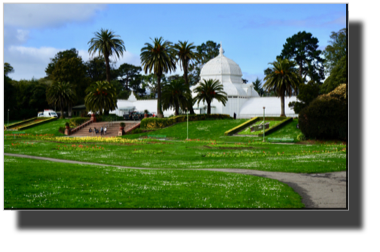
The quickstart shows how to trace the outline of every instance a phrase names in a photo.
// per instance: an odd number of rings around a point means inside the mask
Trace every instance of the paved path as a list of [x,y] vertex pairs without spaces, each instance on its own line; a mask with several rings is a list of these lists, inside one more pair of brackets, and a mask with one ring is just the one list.
[[[240,169],[216,169],[196,169],[199,170],[204,170],[237,173],[265,177],[278,180],[291,186],[297,193],[301,195],[306,208],[346,208],[346,172],[336,172],[312,174],[293,173],[275,172],[270,172],[254,170]],[[105,164],[58,159],[17,154],[4,153],[4,155],[17,157],[37,159],[41,160],[66,163],[81,164],[118,167],[122,168],[139,169],[152,169],[150,168],[144,168],[121,166]]]

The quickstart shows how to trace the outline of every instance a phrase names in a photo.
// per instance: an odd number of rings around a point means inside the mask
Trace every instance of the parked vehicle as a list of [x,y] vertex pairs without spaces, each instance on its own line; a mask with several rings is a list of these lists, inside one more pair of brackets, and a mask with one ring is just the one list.
[[58,119],[58,115],[55,111],[48,109],[46,109],[42,112],[38,112],[37,118],[38,117],[57,117]]

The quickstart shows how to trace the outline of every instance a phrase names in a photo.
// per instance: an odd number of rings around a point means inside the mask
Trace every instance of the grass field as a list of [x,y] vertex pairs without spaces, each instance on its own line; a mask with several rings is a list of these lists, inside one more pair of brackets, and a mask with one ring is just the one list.
[[[250,127],[259,125],[263,122],[261,121],[259,121],[254,124],[248,127],[242,131],[238,132],[239,135],[258,135],[263,133],[263,130],[255,131],[251,132],[250,129]],[[274,121],[267,121],[266,123],[270,122],[269,123],[269,128],[273,127],[283,121],[279,121],[272,120]]]
[[[272,195],[277,199],[271,198],[262,199],[255,192],[257,183],[269,188],[277,188],[275,192],[283,190],[265,180],[250,176],[204,171],[191,169],[214,168],[238,168],[282,172],[307,173],[320,173],[346,170],[346,145],[338,141],[320,142],[316,144],[279,144],[263,143],[261,139],[249,137],[225,136],[224,132],[240,124],[246,120],[218,120],[189,122],[189,136],[190,140],[186,141],[186,122],[155,131],[154,134],[166,135],[171,140],[165,141],[142,138],[151,133],[145,133],[112,138],[82,138],[64,137],[57,129],[69,120],[59,119],[24,131],[32,135],[20,136],[16,139],[8,138],[4,139],[4,152],[62,159],[132,167],[155,168],[151,170],[138,170],[56,163],[35,160],[5,157],[4,169],[5,179],[5,203],[7,208],[118,208],[179,208],[248,208],[273,208],[302,207],[299,200],[291,196],[291,203],[279,200],[278,197],[287,197]],[[274,132],[269,136],[296,136],[298,132],[295,121]],[[231,199],[226,199],[224,195],[231,195]]]
[[270,179],[246,175],[207,171],[161,170],[141,170],[70,164],[55,163],[30,159],[10,157],[4,156],[4,205],[5,209],[38,208],[187,208],[300,208],[304,207],[300,196],[286,184]]

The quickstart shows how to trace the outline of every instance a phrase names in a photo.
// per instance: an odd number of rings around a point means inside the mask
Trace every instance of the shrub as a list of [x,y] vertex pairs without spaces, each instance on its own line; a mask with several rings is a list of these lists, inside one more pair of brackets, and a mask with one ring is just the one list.
[[72,128],[74,128],[82,124],[87,121],[89,121],[89,118],[85,117],[77,117],[70,119],[69,124]]
[[67,121],[65,124],[65,127],[71,126],[70,125]]
[[297,135],[297,139],[298,141],[302,141],[306,140],[306,138],[304,134],[302,133],[301,133]]
[[300,129],[306,138],[327,139],[339,139],[346,140],[347,136],[348,116],[348,112],[345,87],[341,85],[328,94],[320,96],[312,102],[311,102],[309,106],[301,110],[299,116],[299,121]]
[[62,133],[63,135],[65,131],[65,127],[63,126],[62,126],[60,127],[59,127],[58,131]]
[[119,126],[124,128],[125,127],[125,123],[123,122],[122,122],[119,124],[121,125]]

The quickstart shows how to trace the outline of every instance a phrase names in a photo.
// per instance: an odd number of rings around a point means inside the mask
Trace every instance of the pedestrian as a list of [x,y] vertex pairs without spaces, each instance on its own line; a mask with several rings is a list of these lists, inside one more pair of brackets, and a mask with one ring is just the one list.
[[95,126],[94,129],[95,134],[99,133],[98,132]]
[[104,134],[106,134],[107,128],[106,126],[104,129]]
[[90,126],[89,131],[90,134],[92,132],[92,128]]
[[100,133],[102,136],[103,132],[103,127],[101,127],[100,129]]
[[236,113],[234,111],[234,119],[236,119]]

